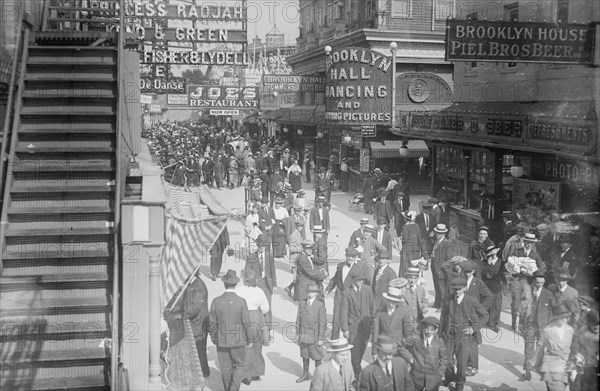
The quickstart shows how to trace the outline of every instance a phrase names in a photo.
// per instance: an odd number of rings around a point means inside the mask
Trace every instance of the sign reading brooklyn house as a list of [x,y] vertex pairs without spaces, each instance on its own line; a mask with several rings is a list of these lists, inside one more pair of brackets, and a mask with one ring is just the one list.
[[388,57],[371,50],[362,48],[344,48],[333,50],[326,58],[326,111],[325,116],[328,121],[344,123],[390,123],[391,117],[391,88],[392,60]]
[[558,63],[591,64],[593,60],[592,53],[593,49],[594,29],[591,25],[571,24],[558,24],[530,22],[502,22],[459,20],[448,20],[446,35],[446,60],[482,61],[503,62],[539,62]]

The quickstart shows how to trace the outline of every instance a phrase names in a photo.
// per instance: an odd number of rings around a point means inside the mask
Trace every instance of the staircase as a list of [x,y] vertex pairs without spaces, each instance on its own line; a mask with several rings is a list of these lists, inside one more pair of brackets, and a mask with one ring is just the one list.
[[18,128],[6,185],[2,255],[4,270],[0,280],[0,390],[110,390],[111,344],[106,338],[111,338],[112,284],[113,265],[117,258],[114,253],[115,184],[117,160],[115,142],[118,103],[117,90],[117,49],[113,47],[68,46],[29,46],[20,110]]

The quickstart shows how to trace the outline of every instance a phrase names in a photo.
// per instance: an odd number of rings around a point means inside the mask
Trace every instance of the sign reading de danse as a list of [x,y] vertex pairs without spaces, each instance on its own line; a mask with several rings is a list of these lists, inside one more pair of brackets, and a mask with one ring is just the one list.
[[374,51],[362,48],[345,48],[341,49],[334,49],[326,58],[326,101],[326,120],[341,123],[360,123],[364,122],[377,123],[389,123],[391,119],[390,109],[391,105],[391,89],[392,59]]
[[160,94],[171,93],[186,93],[186,78],[174,77],[169,78],[165,77],[140,77],[140,89],[142,93],[156,93]]
[[259,108],[258,95],[258,87],[252,87],[222,86],[204,85],[188,85],[189,106],[194,107],[216,108],[221,107],[254,108]]
[[591,64],[593,60],[593,42],[595,33],[593,25],[571,24],[556,25],[558,24],[530,22],[513,22],[458,20],[448,20],[446,32],[446,60],[509,62],[543,62],[558,63]]

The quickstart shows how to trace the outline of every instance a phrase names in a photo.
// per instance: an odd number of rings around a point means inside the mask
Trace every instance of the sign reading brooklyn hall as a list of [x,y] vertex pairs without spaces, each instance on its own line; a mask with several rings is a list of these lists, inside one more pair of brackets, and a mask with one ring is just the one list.
[[389,123],[391,119],[390,113],[391,101],[391,86],[392,62],[391,58],[371,50],[362,48],[344,48],[333,50],[326,58],[326,120],[337,123]]
[[586,24],[563,24],[528,22],[506,22],[462,20],[448,20],[446,35],[446,60],[509,62],[537,62],[587,64],[592,64],[593,60],[594,26]]

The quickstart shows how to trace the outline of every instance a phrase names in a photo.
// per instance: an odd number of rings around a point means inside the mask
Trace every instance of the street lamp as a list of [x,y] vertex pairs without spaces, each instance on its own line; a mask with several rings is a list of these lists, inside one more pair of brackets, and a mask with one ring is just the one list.
[[398,46],[396,42],[391,42],[389,46],[392,56],[392,81],[391,90],[392,88],[391,95],[392,93],[391,100],[391,128],[394,128],[396,124],[396,115],[395,111],[396,99],[396,52]]

